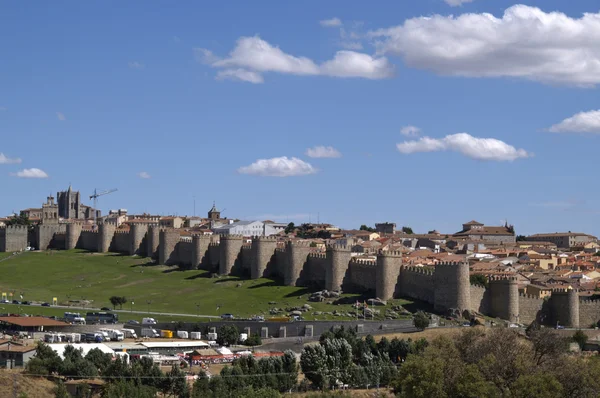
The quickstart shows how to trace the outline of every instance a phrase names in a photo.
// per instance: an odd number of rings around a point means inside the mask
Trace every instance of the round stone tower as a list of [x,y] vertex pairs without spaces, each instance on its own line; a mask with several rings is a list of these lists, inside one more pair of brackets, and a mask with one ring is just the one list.
[[348,269],[351,258],[351,251],[350,247],[343,245],[332,245],[327,248],[326,282],[325,285],[326,290],[333,291],[342,291],[343,280],[347,269]]
[[307,242],[298,242],[288,241],[286,244],[287,264],[286,264],[283,272],[284,276],[284,284],[288,286],[296,286],[299,280],[302,271],[307,260],[308,255],[312,250]]
[[66,231],[65,250],[71,250],[76,248],[81,234],[82,228],[81,224],[71,223],[66,225]]
[[156,260],[158,257],[159,240],[160,229],[158,225],[154,224],[155,225],[149,225],[148,230],[146,244],[146,256]]
[[146,251],[146,247],[143,246],[143,241],[148,231],[148,224],[145,223],[135,222],[130,224],[130,231],[129,235],[130,239],[130,244],[129,255],[144,255]]
[[210,237],[206,237],[202,235],[196,235],[198,234],[192,236],[193,249],[192,250],[192,260],[191,269],[200,269],[205,262],[206,255],[210,241]]
[[462,312],[470,309],[470,289],[469,266],[467,262],[442,262],[435,265],[434,280],[434,309],[440,312],[444,312],[452,309]]
[[103,224],[98,225],[98,253],[104,253],[109,252],[114,235],[115,231],[115,226],[111,224]]
[[222,235],[220,238],[219,272],[219,274],[224,275],[229,275],[231,272],[233,267],[235,266],[243,244],[243,236],[239,235]]
[[567,295],[568,297],[568,306],[569,310],[567,314],[568,320],[568,326],[575,328],[579,328],[579,304],[580,304],[578,291],[570,287],[569,286]]
[[491,278],[489,282],[490,294],[490,302],[491,314],[496,317],[514,322],[519,322],[519,300],[518,281],[516,277],[500,277],[498,278]]
[[266,276],[265,272],[272,261],[277,245],[277,238],[273,237],[255,236],[252,241],[252,252],[251,275],[251,279],[257,279]]
[[178,256],[176,252],[176,247],[180,240],[180,234],[178,230],[168,228],[170,229],[161,229],[159,235],[159,250],[158,248],[159,255],[158,260],[158,264],[163,265],[173,265],[178,263]]
[[402,264],[402,255],[400,251],[379,251],[377,257],[376,280],[376,297],[383,300],[393,299]]

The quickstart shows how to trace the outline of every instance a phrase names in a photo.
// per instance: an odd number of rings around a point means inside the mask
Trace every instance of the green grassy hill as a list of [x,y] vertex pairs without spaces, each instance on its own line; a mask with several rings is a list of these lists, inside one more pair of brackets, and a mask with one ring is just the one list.
[[[282,286],[269,279],[248,280],[235,277],[211,278],[209,272],[199,270],[181,271],[176,267],[148,265],[148,259],[121,255],[92,253],[77,251],[29,252],[7,260],[0,262],[0,292],[14,292],[16,298],[22,293],[26,301],[50,301],[56,296],[61,305],[74,300],[93,300],[92,307],[111,306],[108,298],[114,295],[127,297],[128,302],[134,301],[133,310],[188,314],[217,315],[224,313],[231,313],[238,317],[262,314],[268,316],[269,308],[275,307],[280,308],[300,306],[309,303],[315,311],[331,312],[335,310],[347,312],[352,310],[350,304],[361,297],[354,295],[343,295],[345,304],[333,304],[308,302],[308,293],[305,288]],[[312,311],[306,313],[305,319],[344,319],[330,315],[311,316]],[[35,308],[41,314],[39,307],[29,307],[26,311]],[[129,302],[122,309],[130,310]],[[57,309],[43,309],[53,312]],[[277,303],[269,306],[269,302]]]

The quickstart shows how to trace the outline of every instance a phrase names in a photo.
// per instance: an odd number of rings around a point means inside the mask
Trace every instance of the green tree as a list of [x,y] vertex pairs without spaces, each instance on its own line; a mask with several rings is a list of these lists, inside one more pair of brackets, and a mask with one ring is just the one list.
[[59,380],[55,388],[54,389],[55,398],[71,398],[71,396],[68,392],[62,380]]
[[527,331],[528,336],[533,346],[533,359],[537,366],[540,366],[546,362],[555,358],[566,351],[567,347],[565,340],[556,334],[552,329],[546,328],[537,328],[533,327]]
[[187,387],[186,381],[185,374],[177,365],[173,365],[171,369],[165,376],[162,383],[161,390],[166,397],[173,397],[184,398],[189,396],[189,390]]
[[323,345],[319,344],[320,345],[309,345],[304,348],[301,355],[300,363],[302,371],[307,379],[318,389],[322,389],[327,387],[327,379],[326,375],[328,358]]
[[130,381],[119,380],[119,381],[109,383],[105,386],[101,396],[104,398],[156,398],[156,389],[145,385],[140,385]]
[[32,224],[27,215],[23,214],[19,214],[21,215],[14,215],[6,221],[6,225],[9,226],[19,225],[28,227],[32,225]]
[[392,384],[392,386],[399,397],[416,398],[445,398],[448,396],[446,392],[444,377],[444,361],[440,358],[426,358],[413,355],[410,355],[398,371],[398,375]]
[[113,307],[114,310],[118,304],[119,305],[121,301],[120,302],[121,297],[117,296],[111,296],[109,299]]
[[286,226],[285,231],[286,234],[290,234],[290,233],[294,232],[295,228],[296,228],[294,223],[292,222],[291,222]]
[[216,342],[220,345],[228,346],[233,345],[238,343],[239,337],[239,332],[238,328],[234,325],[222,325],[218,330],[217,338]]
[[367,227],[369,226],[363,224],[363,225],[360,226],[359,230],[364,231],[374,232],[375,230],[375,229],[371,227]]
[[111,364],[112,360],[112,356],[110,354],[102,352],[99,348],[95,348],[90,350],[85,357],[86,360],[94,364],[100,373],[103,373],[107,367]]
[[412,228],[407,226],[403,226],[402,228],[402,232],[406,234],[413,234],[413,232]]
[[486,276],[481,274],[474,274],[470,275],[470,284],[475,285],[483,286],[487,288],[488,286],[488,280]]
[[257,333],[256,333],[249,336],[248,337],[244,342],[244,345],[249,346],[257,346],[262,345],[262,340],[259,334]]
[[429,326],[430,321],[428,316],[423,312],[422,311],[418,311],[413,317],[413,323],[416,328],[422,330]]
[[512,395],[516,398],[559,398],[563,397],[563,388],[559,381],[552,375],[547,373],[537,373],[530,375],[523,375],[518,378],[511,388]]
[[517,235],[516,237],[516,241],[518,242],[522,241],[526,241],[527,239],[527,237],[523,235]]
[[582,350],[584,346],[588,339],[588,336],[580,329],[578,329],[574,334],[571,339],[578,344]]

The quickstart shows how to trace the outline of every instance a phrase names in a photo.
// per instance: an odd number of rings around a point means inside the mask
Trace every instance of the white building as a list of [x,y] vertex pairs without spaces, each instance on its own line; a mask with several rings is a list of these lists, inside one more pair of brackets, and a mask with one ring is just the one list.
[[271,226],[270,224],[266,224],[260,221],[239,221],[224,225],[213,227],[214,234],[225,235],[232,235],[255,236],[269,236],[277,234],[279,231]]

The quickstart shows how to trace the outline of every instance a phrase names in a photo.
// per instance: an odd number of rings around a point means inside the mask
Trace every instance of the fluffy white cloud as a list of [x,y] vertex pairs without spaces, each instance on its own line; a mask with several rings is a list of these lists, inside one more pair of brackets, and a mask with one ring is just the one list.
[[21,163],[22,160],[19,158],[11,158],[7,157],[4,153],[0,153],[0,164],[17,164]]
[[216,78],[230,78],[257,83],[262,82],[262,73],[271,72],[299,75],[322,75],[336,77],[357,77],[371,79],[381,79],[393,76],[394,68],[385,57],[375,57],[365,54],[347,50],[339,51],[335,54],[334,58],[319,65],[307,57],[290,55],[257,36],[238,38],[236,45],[227,58],[220,58],[214,55],[210,50],[199,48],[194,49],[194,55],[199,62],[223,69]]
[[61,112],[56,112],[57,119],[60,121],[65,121],[66,119],[65,115]]
[[460,6],[465,3],[469,3],[475,1],[473,0],[444,0],[446,4],[447,4],[452,7],[455,7]]
[[326,62],[321,65],[321,72],[325,75],[337,77],[358,77],[370,79],[382,79],[392,77],[394,73],[393,67],[386,58],[374,58],[367,54],[345,50],[337,52],[333,59]]
[[293,157],[291,158],[285,157],[279,157],[267,159],[260,159],[250,165],[239,168],[238,172],[242,174],[276,177],[285,177],[307,175],[316,173],[317,169],[310,164],[300,159]]
[[499,140],[491,138],[480,138],[474,137],[466,133],[461,133],[446,136],[440,139],[425,137],[412,141],[407,141],[397,144],[398,151],[404,154],[409,154],[421,152],[454,151],[473,159],[495,161],[512,161],[521,158],[531,157],[533,155],[522,149],[518,149]]
[[404,126],[400,131],[402,135],[409,136],[417,136],[420,134],[421,130],[421,129],[415,126],[409,125],[408,126]]
[[342,21],[339,18],[335,17],[333,18],[319,21],[320,25],[324,27],[338,27],[342,25]]
[[138,172],[138,177],[144,179],[150,179],[151,177],[149,173],[144,171],[143,171],[139,173]]
[[443,75],[456,75],[472,77],[515,77],[544,82],[590,87],[600,83],[600,13],[586,13],[580,18],[572,18],[560,12],[545,12],[537,8],[524,5],[515,5],[505,10],[502,17],[498,18],[488,13],[468,13],[457,16],[444,16],[438,15],[408,19],[402,25],[369,33],[370,37],[381,40],[377,45],[379,54],[394,54],[402,57],[409,67],[428,69]]
[[316,146],[308,149],[307,148],[306,155],[312,158],[338,158],[342,156],[340,152],[336,149],[331,146]]
[[600,134],[600,110],[593,110],[595,111],[582,112],[578,113],[571,117],[565,119],[561,122],[550,127],[547,131],[558,133],[591,133]]
[[138,69],[138,70],[146,68],[144,67],[146,66],[142,63],[135,61],[128,63],[128,67],[132,69]]
[[21,178],[48,178],[48,174],[42,170],[38,168],[30,168],[28,169],[24,169],[16,173],[12,173],[12,175]]
[[224,80],[226,79],[243,81],[252,83],[257,84],[263,83],[264,80],[261,74],[256,72],[239,68],[237,69],[226,69],[218,72],[216,78],[218,80]]

